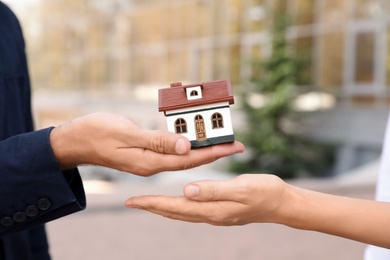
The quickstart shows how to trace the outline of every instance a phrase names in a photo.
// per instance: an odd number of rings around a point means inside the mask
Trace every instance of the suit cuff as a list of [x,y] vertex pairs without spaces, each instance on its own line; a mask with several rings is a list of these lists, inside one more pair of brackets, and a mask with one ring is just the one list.
[[5,156],[0,156],[0,236],[32,227],[81,210],[86,207],[86,199],[81,177],[77,168],[62,171],[55,157],[50,144],[50,133],[53,127],[15,136],[0,142],[0,154]]

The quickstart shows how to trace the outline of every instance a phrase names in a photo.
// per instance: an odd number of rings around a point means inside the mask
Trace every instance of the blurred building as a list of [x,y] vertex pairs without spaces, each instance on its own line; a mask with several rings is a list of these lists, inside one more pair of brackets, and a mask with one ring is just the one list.
[[[243,88],[253,72],[251,61],[267,56],[270,51],[269,23],[279,14],[272,11],[276,1],[270,0],[40,0],[31,5],[21,18],[27,39],[33,85],[36,90],[78,90],[89,95],[95,94],[132,93],[140,86],[166,86],[173,81],[194,82],[225,78],[230,78],[236,88]],[[307,120],[310,133],[315,137],[338,141],[343,143],[336,172],[340,172],[377,157],[380,151],[388,111],[390,70],[390,37],[389,22],[390,2],[386,0],[284,0],[287,13],[292,17],[293,23],[289,29],[287,37],[296,44],[298,52],[309,56],[310,66],[302,86],[305,91],[326,92],[335,97],[337,102],[335,108],[310,115]]]

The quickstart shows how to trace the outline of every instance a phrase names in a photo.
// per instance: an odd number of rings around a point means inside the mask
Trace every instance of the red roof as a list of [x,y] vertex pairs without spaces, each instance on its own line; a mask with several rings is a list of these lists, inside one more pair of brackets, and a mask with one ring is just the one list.
[[[173,87],[167,88],[159,89],[159,112],[190,107],[201,105],[211,104],[221,102],[229,102],[229,104],[234,104],[234,99],[230,80],[219,80],[215,81],[186,85],[183,85],[175,83],[171,84]],[[188,100],[185,89],[189,87],[194,87],[197,86],[201,86],[202,90],[202,98],[193,100]]]

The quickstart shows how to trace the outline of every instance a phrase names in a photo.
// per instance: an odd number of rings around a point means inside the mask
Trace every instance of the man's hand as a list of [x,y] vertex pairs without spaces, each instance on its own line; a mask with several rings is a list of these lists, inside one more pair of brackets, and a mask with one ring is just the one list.
[[68,168],[83,164],[92,165],[99,165],[131,173],[142,176],[149,176],[164,171],[187,169],[212,162],[220,158],[238,153],[243,152],[244,146],[238,142],[213,146],[194,150],[190,149],[191,145],[188,139],[180,135],[166,131],[156,130],[145,130],[134,124],[128,117],[105,113],[96,113],[75,119],[70,122],[53,129],[51,133],[50,139],[53,151],[62,168]]

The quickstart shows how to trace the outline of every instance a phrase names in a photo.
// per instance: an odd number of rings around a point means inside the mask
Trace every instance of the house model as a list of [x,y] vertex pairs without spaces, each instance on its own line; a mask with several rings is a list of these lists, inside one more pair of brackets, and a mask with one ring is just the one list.
[[170,88],[159,89],[159,111],[165,114],[169,131],[183,135],[190,140],[192,148],[196,148],[234,141],[234,135],[232,125],[230,110],[230,105],[234,104],[234,99],[230,80],[220,80],[195,84],[183,85],[180,83],[172,83]]

